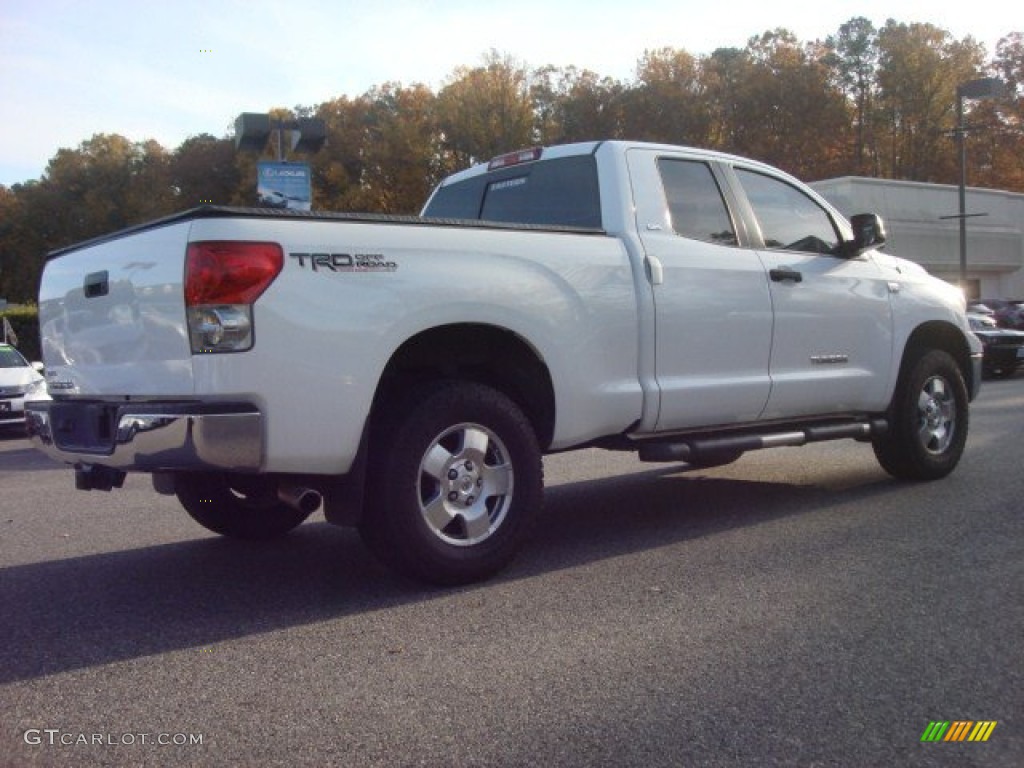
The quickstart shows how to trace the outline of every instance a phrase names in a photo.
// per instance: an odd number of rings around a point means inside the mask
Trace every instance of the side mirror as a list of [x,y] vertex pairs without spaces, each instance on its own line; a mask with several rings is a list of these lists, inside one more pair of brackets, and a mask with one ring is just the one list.
[[43,375],[45,371],[45,367],[42,362],[34,361],[29,365],[37,372]]
[[887,239],[885,224],[882,218],[876,214],[861,213],[853,215],[850,220],[850,224],[853,231],[853,240],[845,243],[845,250],[848,256],[854,257],[874,248],[880,248],[886,243]]

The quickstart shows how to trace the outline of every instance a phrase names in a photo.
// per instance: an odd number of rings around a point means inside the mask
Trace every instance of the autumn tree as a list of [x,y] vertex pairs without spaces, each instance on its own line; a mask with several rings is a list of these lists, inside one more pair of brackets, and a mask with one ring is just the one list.
[[169,156],[155,140],[136,144],[117,134],[97,134],[74,149],[61,149],[47,166],[36,201],[49,209],[53,225],[47,229],[47,241],[54,247],[122,228],[174,210],[174,201],[169,178]]
[[359,204],[364,164],[362,148],[368,109],[366,98],[351,99],[345,95],[318,105],[313,112],[313,116],[324,121],[327,135],[325,146],[309,158],[311,166],[314,191],[314,207],[318,209],[341,211],[354,210]]
[[242,181],[236,162],[236,153],[233,141],[227,138],[216,138],[207,133],[187,138],[173,153],[170,159],[169,182],[174,201],[174,208],[181,209],[207,204],[226,205],[232,203],[232,198]]
[[881,168],[883,174],[893,178],[948,183],[956,180],[956,155],[951,143],[950,132],[955,122],[956,86],[977,77],[984,64],[984,49],[970,37],[958,42],[948,32],[930,24],[904,24],[890,20],[879,32],[878,99],[879,121],[884,135],[880,137],[879,151],[885,161]]
[[675,144],[704,146],[708,144],[712,118],[700,76],[700,67],[698,59],[684,50],[668,48],[646,51],[638,63],[636,82],[623,97],[623,121],[625,134],[633,139]]
[[410,214],[419,212],[434,185],[454,169],[441,143],[436,114],[436,98],[431,90],[420,84],[409,87],[388,83],[367,93],[364,97],[366,108],[361,139],[361,163],[360,194],[355,207],[361,210]]
[[745,84],[750,75],[751,63],[748,52],[738,48],[719,48],[703,60],[701,77],[710,118],[708,138],[708,146],[732,152],[740,152],[746,143],[746,133],[752,127],[745,124],[743,114],[745,95]]
[[826,38],[824,63],[832,70],[834,81],[852,106],[852,134],[853,140],[850,153],[849,172],[860,175],[878,174],[877,152],[874,142],[874,108],[876,96],[876,76],[878,65],[878,33],[871,21],[863,17],[855,17],[841,25],[836,35]]
[[1020,97],[1020,91],[1024,86],[1024,32],[1014,32],[999,40],[997,44],[996,55],[993,65],[995,69],[1007,84],[1009,95],[1015,97]]
[[445,148],[451,155],[456,166],[463,167],[535,143],[534,116],[528,71],[524,65],[493,50],[485,57],[483,66],[472,68],[461,67],[456,69],[451,80],[438,94],[438,120]]
[[[42,247],[37,236],[27,229],[25,196],[18,194],[26,185],[17,185],[12,189],[0,185],[0,297],[19,302],[35,298],[38,267],[41,262],[38,254]],[[28,182],[34,185],[38,182]]]
[[116,134],[97,134],[74,149],[61,149],[50,161],[42,178],[5,189],[2,199],[4,224],[0,232],[0,279],[10,298],[24,301],[33,298],[44,258],[48,251],[166,214],[174,210],[174,197],[170,182],[170,156],[156,141],[136,143]]
[[603,78],[589,70],[581,70],[574,67],[557,68],[548,66],[534,71],[531,77],[531,97],[534,107],[537,143],[544,145],[625,137],[624,126],[624,103],[623,96],[627,89],[622,82],[609,78]]
[[1006,83],[1006,94],[1000,99],[975,103],[969,119],[974,129],[969,135],[971,150],[968,155],[970,166],[969,178],[975,183],[991,187],[1024,191],[1024,34],[1017,32],[999,40],[992,69]]
[[836,87],[831,83],[823,48],[801,45],[792,32],[777,28],[750,39],[745,49],[718,49],[703,62],[701,75],[709,104],[711,117],[708,143],[719,148],[763,160],[803,177],[818,178],[839,167],[849,125],[845,101]]

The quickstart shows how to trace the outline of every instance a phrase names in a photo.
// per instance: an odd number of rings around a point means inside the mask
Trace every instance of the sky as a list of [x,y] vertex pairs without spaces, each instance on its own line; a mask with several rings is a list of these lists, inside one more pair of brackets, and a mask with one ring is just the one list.
[[39,178],[59,148],[73,148],[97,133],[118,133],[136,142],[154,139],[171,151],[192,134],[227,135],[237,114],[281,107],[312,106],[344,95],[355,97],[384,82],[420,83],[439,91],[459,66],[478,66],[492,48],[530,67],[571,65],[620,80],[631,80],[643,51],[673,46],[699,56],[720,47],[743,47],[750,37],[778,27],[789,29],[803,42],[826,38],[852,17],[865,16],[880,28],[890,17],[902,22],[931,22],[960,39],[970,34],[993,54],[998,39],[1013,31],[1024,31],[1024,13],[1014,18],[1004,0],[815,0],[726,0],[632,0],[199,0],[0,0],[0,186]]

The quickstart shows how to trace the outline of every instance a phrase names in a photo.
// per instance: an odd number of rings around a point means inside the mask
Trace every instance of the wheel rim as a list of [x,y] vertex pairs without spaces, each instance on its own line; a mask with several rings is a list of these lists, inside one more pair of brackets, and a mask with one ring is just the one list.
[[421,514],[431,533],[446,543],[457,546],[471,546],[484,541],[496,532],[504,520],[513,499],[513,468],[509,452],[500,438],[485,426],[467,423],[450,427],[435,438],[423,456],[419,471],[419,497]]
[[955,396],[952,388],[945,379],[939,376],[933,376],[927,380],[918,397],[918,436],[923,449],[930,454],[937,455],[944,453],[952,443],[955,434],[957,412]]

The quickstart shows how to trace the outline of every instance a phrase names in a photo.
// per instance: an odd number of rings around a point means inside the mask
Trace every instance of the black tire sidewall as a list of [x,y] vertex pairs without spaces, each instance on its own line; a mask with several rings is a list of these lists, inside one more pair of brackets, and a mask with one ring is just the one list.
[[283,536],[303,522],[310,514],[292,508],[282,502],[269,503],[257,506],[247,503],[232,492],[230,478],[224,473],[181,473],[175,479],[175,493],[187,513],[198,523],[209,530],[228,537],[249,540],[267,540]]
[[[920,355],[908,369],[898,386],[890,418],[891,433],[875,444],[876,453],[884,468],[896,477],[912,480],[934,480],[948,475],[958,464],[965,447],[969,424],[968,395],[962,374],[954,359],[946,351],[932,350]],[[953,437],[946,449],[938,454],[929,453],[918,436],[919,424],[918,399],[929,379],[938,376],[952,389],[956,411]]]
[[[520,408],[501,392],[487,386],[466,382],[449,382],[427,388],[423,397],[407,399],[405,407],[392,414],[372,441],[367,500],[361,531],[369,547],[393,568],[412,578],[442,585],[469,583],[490,577],[510,562],[531,532],[543,502],[543,474],[541,454],[532,427]],[[440,539],[428,526],[420,509],[419,488],[420,465],[426,452],[443,432],[463,423],[484,426],[502,440],[513,468],[513,499],[499,527],[481,543],[465,546],[452,545]]]

